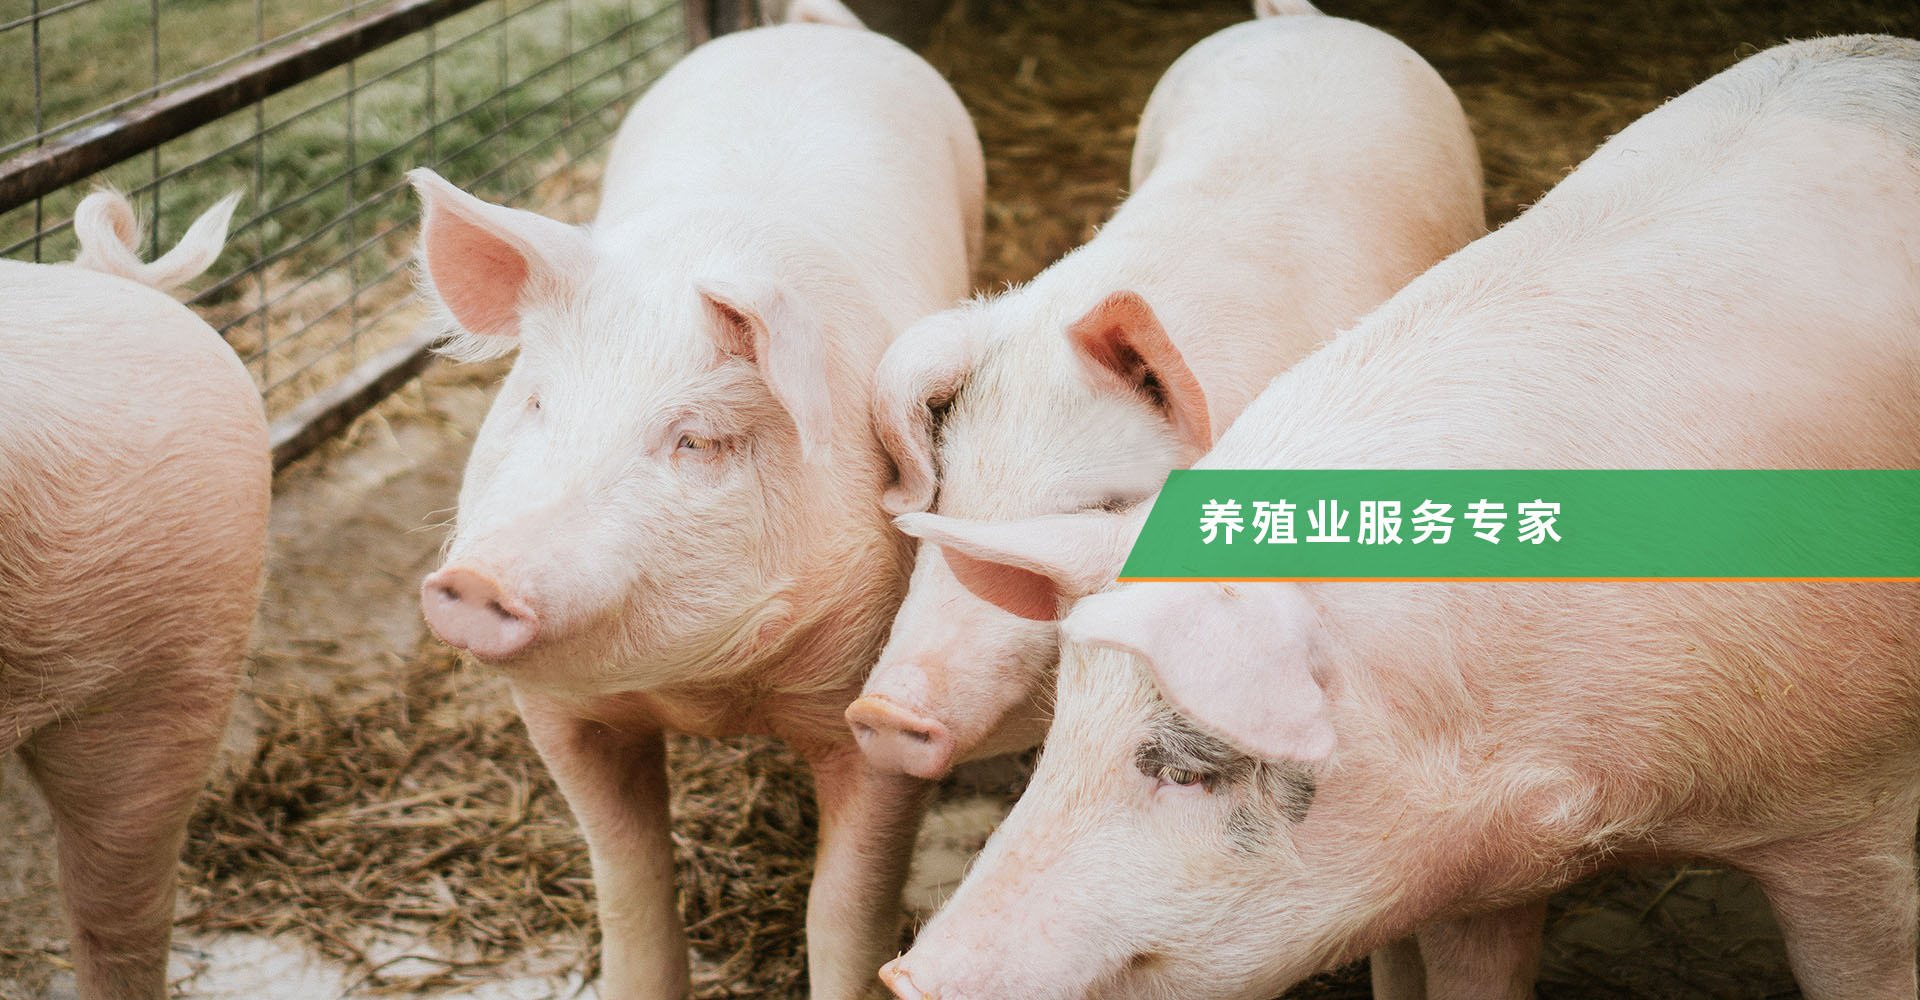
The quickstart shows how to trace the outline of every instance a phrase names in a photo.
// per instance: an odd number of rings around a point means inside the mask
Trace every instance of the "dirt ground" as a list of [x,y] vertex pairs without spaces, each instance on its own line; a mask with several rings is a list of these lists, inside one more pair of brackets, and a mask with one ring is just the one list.
[[[494,678],[459,662],[426,637],[417,612],[417,581],[434,565],[467,451],[499,371],[439,367],[276,482],[269,574],[227,762],[194,822],[173,962],[177,997],[590,997],[597,950],[583,847]],[[1483,147],[1491,223],[1505,222],[1620,126],[1744,54],[1784,38],[1868,29],[1920,36],[1920,12],[1909,0],[1682,4],[1675,0],[1406,2],[1327,0],[1324,9],[1387,28],[1427,56],[1459,92]],[[989,246],[980,287],[1022,280],[1088,236],[1122,193],[1133,122],[1159,72],[1191,42],[1246,15],[1241,2],[1125,3],[1114,0],[959,0],[926,50],[974,110],[989,157]],[[811,840],[808,781],[782,749],[752,740],[675,745],[677,840],[700,997],[803,997],[800,926]],[[1797,997],[1765,902],[1750,882],[1730,872],[1684,867],[1608,875],[1556,899],[1538,993],[1542,998]],[[42,806],[12,762],[0,784],[0,999],[23,1000],[71,996]],[[1025,770],[1018,760],[982,764],[949,782],[923,833],[908,901],[919,919],[931,912],[1009,805]],[[1366,997],[1364,969],[1356,966],[1297,988],[1293,996]],[[581,219],[591,204],[574,198],[560,212]]]

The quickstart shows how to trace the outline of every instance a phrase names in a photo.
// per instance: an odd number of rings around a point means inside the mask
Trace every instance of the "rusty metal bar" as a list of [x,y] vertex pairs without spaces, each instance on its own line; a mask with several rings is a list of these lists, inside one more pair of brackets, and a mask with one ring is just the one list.
[[116,117],[71,134],[0,164],[0,212],[8,211],[261,100],[278,93],[479,4],[485,0],[397,0],[384,9],[303,40],[283,50],[238,65],[219,76],[147,102]]
[[429,347],[443,333],[436,328],[424,327],[406,340],[387,349],[364,362],[331,385],[308,398],[270,426],[270,441],[275,471],[281,470],[348,426],[354,420],[418,375],[432,357]]
[[[22,148],[42,145],[57,135],[83,131],[106,119],[112,118],[125,109],[149,101],[167,87],[184,87],[192,83],[213,77],[238,63],[301,37],[314,35],[334,23],[339,22],[359,11],[343,8],[269,39],[261,39],[231,55],[129,94],[55,125],[50,131],[38,127],[32,135],[0,145],[0,157],[9,157]],[[67,8],[44,10],[38,21],[45,21],[48,15]],[[101,0],[83,0],[87,4]]]

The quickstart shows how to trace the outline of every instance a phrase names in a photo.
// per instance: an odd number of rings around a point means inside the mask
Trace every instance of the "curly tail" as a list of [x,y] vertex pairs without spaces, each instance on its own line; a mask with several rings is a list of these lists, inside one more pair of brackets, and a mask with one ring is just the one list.
[[220,200],[196,219],[176,246],[152,262],[142,262],[138,255],[141,230],[132,206],[122,193],[109,189],[100,189],[87,196],[77,207],[73,225],[81,248],[74,265],[124,278],[164,291],[202,274],[216,259],[223,248],[231,216],[242,194],[237,191]]

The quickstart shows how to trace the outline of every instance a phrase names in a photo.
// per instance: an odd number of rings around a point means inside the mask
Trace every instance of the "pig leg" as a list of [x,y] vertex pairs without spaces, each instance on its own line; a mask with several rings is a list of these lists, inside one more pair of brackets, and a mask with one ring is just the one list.
[[1913,998],[1916,994],[1916,929],[1920,922],[1920,889],[1916,888],[1914,845],[1917,804],[1905,797],[1880,814],[1844,829],[1761,846],[1729,860],[1758,879],[1782,928],[1790,962],[1803,993],[1810,1000],[1846,998]]
[[1417,930],[1418,948],[1425,972],[1425,996],[1431,1000],[1452,1000],[1456,998],[1503,998],[1507,1000],[1530,1000],[1538,970],[1547,902],[1543,900],[1518,906],[1423,925]]
[[37,732],[20,748],[28,770],[47,800],[54,821],[60,885],[72,928],[71,948],[79,995],[104,1000],[158,1000],[168,995],[166,976],[179,860],[186,824],[217,750],[237,670],[183,673],[196,686],[190,690],[142,689],[111,704],[93,706]]
[[809,759],[820,805],[820,834],[814,879],[808,902],[807,927],[811,1000],[855,1000],[879,989],[878,968],[897,954],[902,916],[900,898],[908,873],[915,837],[933,788],[931,781],[873,770],[855,746],[847,745]]
[[1501,998],[1527,1000],[1532,996],[1541,950],[1546,901],[1422,925],[1413,936],[1392,943],[1375,951],[1370,960],[1372,989],[1375,1000],[1449,1000],[1453,998]]
[[566,799],[587,840],[597,896],[603,953],[599,995],[607,1000],[681,1000],[692,992],[686,938],[677,906],[663,732],[655,726],[621,729],[578,717],[545,699],[517,690],[516,698],[533,742]]
[[1426,1000],[1425,974],[1421,953],[1415,938],[1409,937],[1381,947],[1370,955],[1370,981],[1374,1000]]

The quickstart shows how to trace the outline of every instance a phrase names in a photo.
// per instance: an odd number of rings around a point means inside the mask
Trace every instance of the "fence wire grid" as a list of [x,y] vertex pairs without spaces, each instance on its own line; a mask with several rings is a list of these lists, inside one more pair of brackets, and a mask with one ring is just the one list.
[[0,0],[0,59],[13,85],[0,92],[0,257],[43,262],[70,260],[77,251],[71,216],[80,199],[102,184],[126,191],[148,224],[148,255],[170,248],[197,215],[230,191],[244,191],[224,252],[187,303],[225,336],[252,373],[276,424],[276,462],[284,465],[344,421],[341,399],[356,394],[362,410],[424,361],[424,331],[408,268],[419,210],[402,175],[426,165],[485,198],[534,207],[556,204],[571,193],[577,162],[609,140],[627,106],[689,46],[689,12],[675,0],[140,0]]

